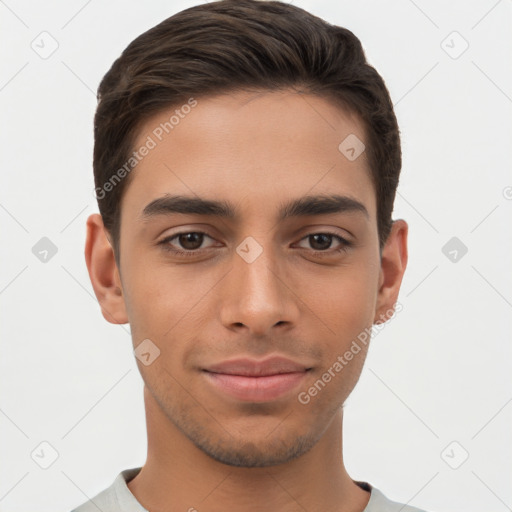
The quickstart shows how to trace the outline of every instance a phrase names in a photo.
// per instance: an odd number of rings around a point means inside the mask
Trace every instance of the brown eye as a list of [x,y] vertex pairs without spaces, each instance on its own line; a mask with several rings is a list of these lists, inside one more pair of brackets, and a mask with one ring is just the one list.
[[169,252],[178,256],[194,256],[203,252],[204,247],[201,247],[206,238],[213,240],[210,236],[202,232],[182,232],[169,236],[157,244],[161,245],[165,251]]
[[333,236],[323,233],[313,234],[308,236],[310,243],[311,247],[316,250],[324,250],[329,249],[332,243]]
[[[353,245],[353,243],[334,233],[324,232],[319,233],[313,233],[306,236],[300,241],[307,240],[309,247],[315,252],[321,253],[322,252],[327,252],[331,249],[330,253],[335,252],[341,252],[346,250]],[[331,248],[333,241],[338,241],[338,247]]]
[[194,232],[189,233],[185,233],[178,235],[178,241],[180,245],[183,249],[190,250],[194,250],[199,249],[202,244],[204,237],[204,233]]

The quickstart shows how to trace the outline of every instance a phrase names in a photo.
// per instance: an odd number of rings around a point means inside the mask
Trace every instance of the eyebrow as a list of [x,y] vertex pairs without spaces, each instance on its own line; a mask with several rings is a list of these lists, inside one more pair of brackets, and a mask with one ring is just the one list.
[[[157,216],[171,215],[176,213],[198,215],[206,215],[229,219],[236,219],[236,208],[228,202],[220,200],[210,200],[197,197],[178,195],[166,195],[152,201],[144,207],[140,218],[144,223]],[[278,222],[294,217],[309,216],[338,213],[356,213],[363,214],[369,221],[369,214],[364,204],[351,197],[339,195],[315,195],[302,197],[282,204],[279,209],[277,218]]]

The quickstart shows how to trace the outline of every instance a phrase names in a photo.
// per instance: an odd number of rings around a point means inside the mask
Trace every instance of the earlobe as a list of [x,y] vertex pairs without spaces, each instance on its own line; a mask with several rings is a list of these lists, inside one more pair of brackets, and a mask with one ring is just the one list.
[[404,219],[399,219],[394,221],[388,238],[382,252],[376,312],[374,320],[374,324],[378,324],[385,323],[393,314],[398,297],[402,280],[407,265],[408,257],[407,241],[408,229],[408,225]]
[[96,297],[101,307],[102,314],[107,321],[114,324],[124,324],[128,321],[120,276],[114,256],[114,252],[109,240],[100,214],[91,214],[87,220],[87,232],[85,248],[85,259],[91,281]]

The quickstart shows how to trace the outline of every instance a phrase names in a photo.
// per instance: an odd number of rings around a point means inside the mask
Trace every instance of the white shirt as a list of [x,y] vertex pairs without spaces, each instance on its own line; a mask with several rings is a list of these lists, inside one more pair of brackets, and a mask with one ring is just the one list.
[[[76,508],[71,512],[107,512],[149,512],[136,499],[129,489],[127,483],[137,475],[142,467],[127,469],[121,472],[116,478],[112,485],[88,501]],[[417,508],[391,501],[380,491],[366,482],[355,482],[365,490],[370,491],[370,499],[363,512],[426,512]]]

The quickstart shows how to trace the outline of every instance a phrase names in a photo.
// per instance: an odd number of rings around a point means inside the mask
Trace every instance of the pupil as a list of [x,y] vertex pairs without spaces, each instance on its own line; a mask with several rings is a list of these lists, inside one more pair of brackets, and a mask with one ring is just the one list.
[[202,242],[202,234],[198,233],[187,233],[180,236],[180,243],[185,249],[190,250],[196,249],[200,247]]
[[[310,236],[313,238],[314,242],[311,244],[314,249],[319,250],[326,249],[330,247],[331,241],[332,236],[327,234],[316,234]],[[322,237],[324,242],[326,242],[326,246],[325,243],[322,247],[322,243],[320,243],[320,247],[315,247],[317,244],[318,239],[322,240]]]

